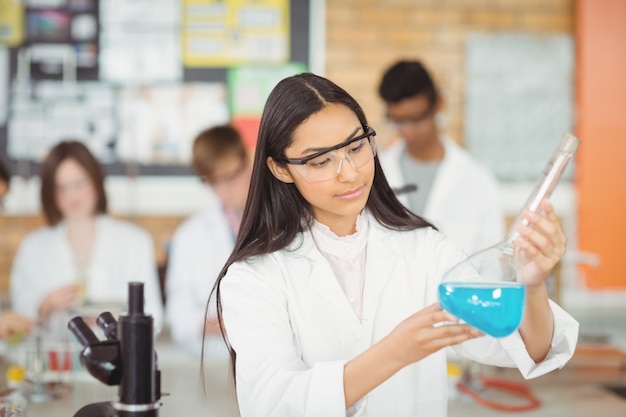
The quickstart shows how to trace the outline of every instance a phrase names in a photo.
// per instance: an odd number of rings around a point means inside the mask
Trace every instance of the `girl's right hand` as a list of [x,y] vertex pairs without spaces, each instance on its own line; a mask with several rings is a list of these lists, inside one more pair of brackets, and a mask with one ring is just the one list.
[[39,317],[46,320],[53,312],[66,310],[77,303],[79,294],[81,289],[81,284],[74,283],[56,289],[47,294],[40,303],[39,308]]
[[407,365],[418,361],[447,346],[451,346],[482,335],[480,332],[464,324],[458,324],[458,320],[450,314],[442,310],[438,304],[433,304],[407,318],[395,327],[387,336],[359,355],[346,363],[344,370],[344,393],[347,408],[353,406],[357,401]]
[[481,332],[465,324],[459,324],[459,320],[448,312],[442,310],[437,302],[412,315],[396,326],[386,338],[389,343],[392,354],[402,367],[418,361],[445,347],[455,345],[474,338],[484,336]]

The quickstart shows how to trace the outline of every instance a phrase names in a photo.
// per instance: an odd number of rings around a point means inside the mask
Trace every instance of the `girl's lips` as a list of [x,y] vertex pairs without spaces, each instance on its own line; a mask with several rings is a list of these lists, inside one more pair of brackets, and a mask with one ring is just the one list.
[[337,195],[338,198],[346,200],[349,200],[357,198],[361,196],[364,188],[365,187],[361,186],[356,188]]

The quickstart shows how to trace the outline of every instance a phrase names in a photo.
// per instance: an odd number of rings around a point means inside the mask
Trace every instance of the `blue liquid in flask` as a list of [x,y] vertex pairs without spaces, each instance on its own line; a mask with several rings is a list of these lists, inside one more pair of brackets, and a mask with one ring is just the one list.
[[525,298],[525,288],[523,284],[502,282],[496,283],[462,282],[445,282],[439,285],[439,301],[442,308],[468,324],[484,333],[497,338],[504,337],[517,330],[523,317]]

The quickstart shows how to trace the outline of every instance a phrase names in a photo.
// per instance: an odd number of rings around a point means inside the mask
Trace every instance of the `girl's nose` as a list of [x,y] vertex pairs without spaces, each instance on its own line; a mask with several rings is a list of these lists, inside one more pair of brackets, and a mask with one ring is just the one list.
[[[353,161],[349,158],[348,154],[344,154],[342,158],[339,161],[337,169],[337,174],[338,176],[351,178],[356,174],[357,170],[355,166]],[[350,163],[346,164],[347,170],[342,170],[343,166],[344,160],[350,161],[348,162]]]

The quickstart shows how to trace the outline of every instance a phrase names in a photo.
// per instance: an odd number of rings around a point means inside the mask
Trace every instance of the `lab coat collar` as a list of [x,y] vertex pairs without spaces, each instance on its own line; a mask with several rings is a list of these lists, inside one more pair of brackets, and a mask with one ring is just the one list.
[[67,265],[71,265],[71,275],[76,276],[85,273],[90,274],[89,269],[94,261],[94,257],[98,256],[98,254],[106,252],[101,249],[104,237],[110,228],[110,220],[107,215],[97,214],[95,217],[95,225],[94,238],[89,255],[82,265],[78,264],[74,255],[69,238],[67,223],[63,220],[52,228],[60,243],[59,248],[61,252],[61,256],[64,258]]
[[[377,221],[370,213],[366,212],[369,223],[369,234],[367,248],[364,289],[363,294],[363,321],[369,320],[374,317],[378,306],[378,296],[385,286],[389,279],[394,273],[396,264],[393,259],[398,259],[399,254],[394,251],[387,243],[387,238],[396,232],[386,228]],[[306,230],[288,246],[287,250],[292,256],[297,258],[306,257],[310,261],[309,280],[312,289],[325,299],[335,308],[358,322],[359,320],[335,276],[329,263],[315,245],[310,231]]]
[[395,234],[400,232],[391,230],[385,227],[377,221],[374,217],[370,215],[370,236],[367,248],[367,258],[366,262],[362,317],[363,322],[369,321],[371,322],[376,315],[380,295],[391,278],[396,273],[397,261],[403,256],[389,244],[390,238]]

